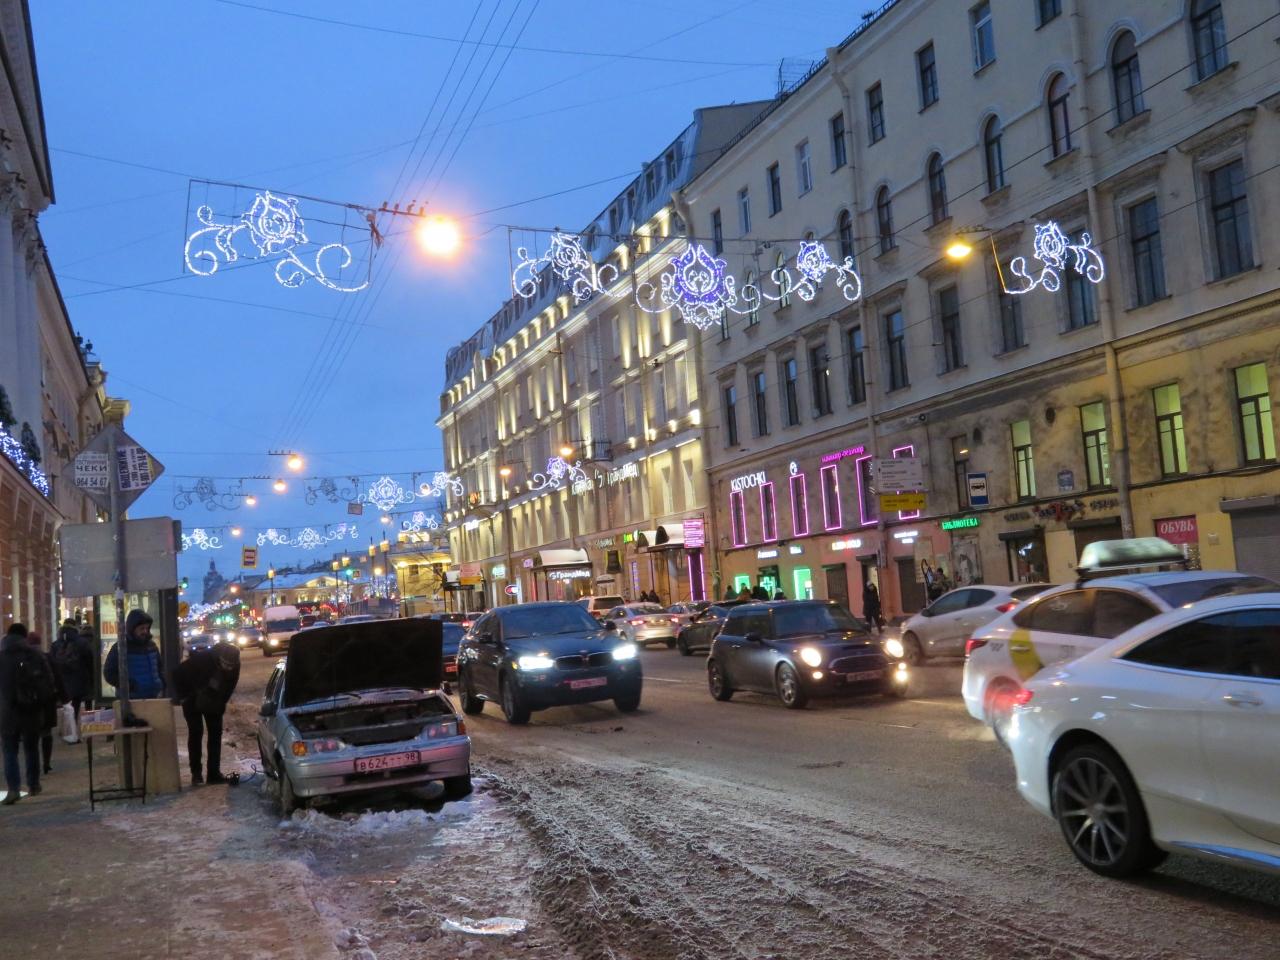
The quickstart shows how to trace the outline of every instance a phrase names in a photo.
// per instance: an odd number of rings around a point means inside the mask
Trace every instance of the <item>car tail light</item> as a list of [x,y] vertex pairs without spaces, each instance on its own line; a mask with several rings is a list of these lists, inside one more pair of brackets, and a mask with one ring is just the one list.
[[465,722],[462,718],[458,718],[457,723],[457,733],[459,736],[466,735],[467,732]]
[[966,640],[964,653],[966,658],[975,650],[986,645],[988,640],[976,638],[970,638]]
[[474,621],[463,620],[462,622],[463,629],[470,628],[473,624]]
[[1012,600],[999,605],[995,609],[1000,613],[1006,613],[1013,609],[1018,605],[1018,601]]
[[297,741],[292,744],[292,751],[293,755],[299,757],[306,756],[308,752],[308,746],[305,742]]
[[634,618],[628,621],[632,625],[640,626],[645,624],[645,618]]
[[1025,706],[1034,698],[1034,691],[1027,688],[1022,688],[1015,693],[1012,697],[1012,704],[1015,706]]
[[677,625],[680,621],[678,617],[674,616],[670,618],[672,623]]

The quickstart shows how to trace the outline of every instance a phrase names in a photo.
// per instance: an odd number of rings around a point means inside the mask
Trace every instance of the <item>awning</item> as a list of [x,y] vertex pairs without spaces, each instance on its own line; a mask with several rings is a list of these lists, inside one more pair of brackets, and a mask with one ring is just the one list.
[[647,547],[651,550],[672,549],[682,549],[684,544],[684,534],[682,525],[673,524],[668,526],[659,525],[655,530],[638,531],[636,541],[638,545]]
[[547,549],[539,551],[535,554],[534,569],[556,567],[583,566],[590,567],[591,562],[586,551],[582,549],[562,549]]

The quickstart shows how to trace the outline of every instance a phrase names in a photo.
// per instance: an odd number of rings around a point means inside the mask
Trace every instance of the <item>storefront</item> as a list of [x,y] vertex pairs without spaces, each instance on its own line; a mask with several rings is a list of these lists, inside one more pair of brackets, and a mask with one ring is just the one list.
[[565,548],[540,550],[535,553],[531,567],[536,595],[529,599],[563,600],[571,601],[593,594],[595,575],[587,551],[580,549]]
[[1221,510],[1230,517],[1236,567],[1240,571],[1280,581],[1280,495],[1264,495],[1253,497],[1221,500]]
[[[1006,549],[1008,583],[1046,582],[1048,569],[1044,530],[1040,525],[1005,531],[997,534]],[[1018,511],[1016,516],[1031,520],[1030,514]]]
[[985,582],[984,577],[980,533],[982,518],[976,515],[966,515],[943,519],[940,523],[941,529],[949,534],[952,580],[955,586],[960,586]]

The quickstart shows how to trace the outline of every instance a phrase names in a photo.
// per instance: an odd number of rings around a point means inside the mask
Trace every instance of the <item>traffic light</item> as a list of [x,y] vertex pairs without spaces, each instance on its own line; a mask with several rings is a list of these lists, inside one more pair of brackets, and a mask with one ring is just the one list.
[[188,578],[184,576],[180,582],[180,589],[185,592],[189,588],[189,583]]

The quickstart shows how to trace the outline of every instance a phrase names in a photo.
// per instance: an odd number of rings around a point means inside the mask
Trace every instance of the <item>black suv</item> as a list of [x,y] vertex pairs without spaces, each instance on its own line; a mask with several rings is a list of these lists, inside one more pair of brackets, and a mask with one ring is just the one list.
[[737,689],[776,694],[786,708],[803,708],[810,697],[845,693],[905,696],[909,677],[906,663],[884,651],[882,643],[871,635],[866,624],[836,602],[815,600],[750,603],[731,609],[721,631],[713,640],[707,666],[709,690],[714,699],[728,701]]
[[621,712],[632,712],[639,708],[643,677],[635,645],[620,638],[611,623],[602,627],[581,605],[561,602],[535,602],[493,609],[480,617],[458,647],[458,681],[463,712],[473,715],[481,713],[485,701],[498,701],[509,724],[526,724],[532,711],[554,706],[586,703],[612,699]]

